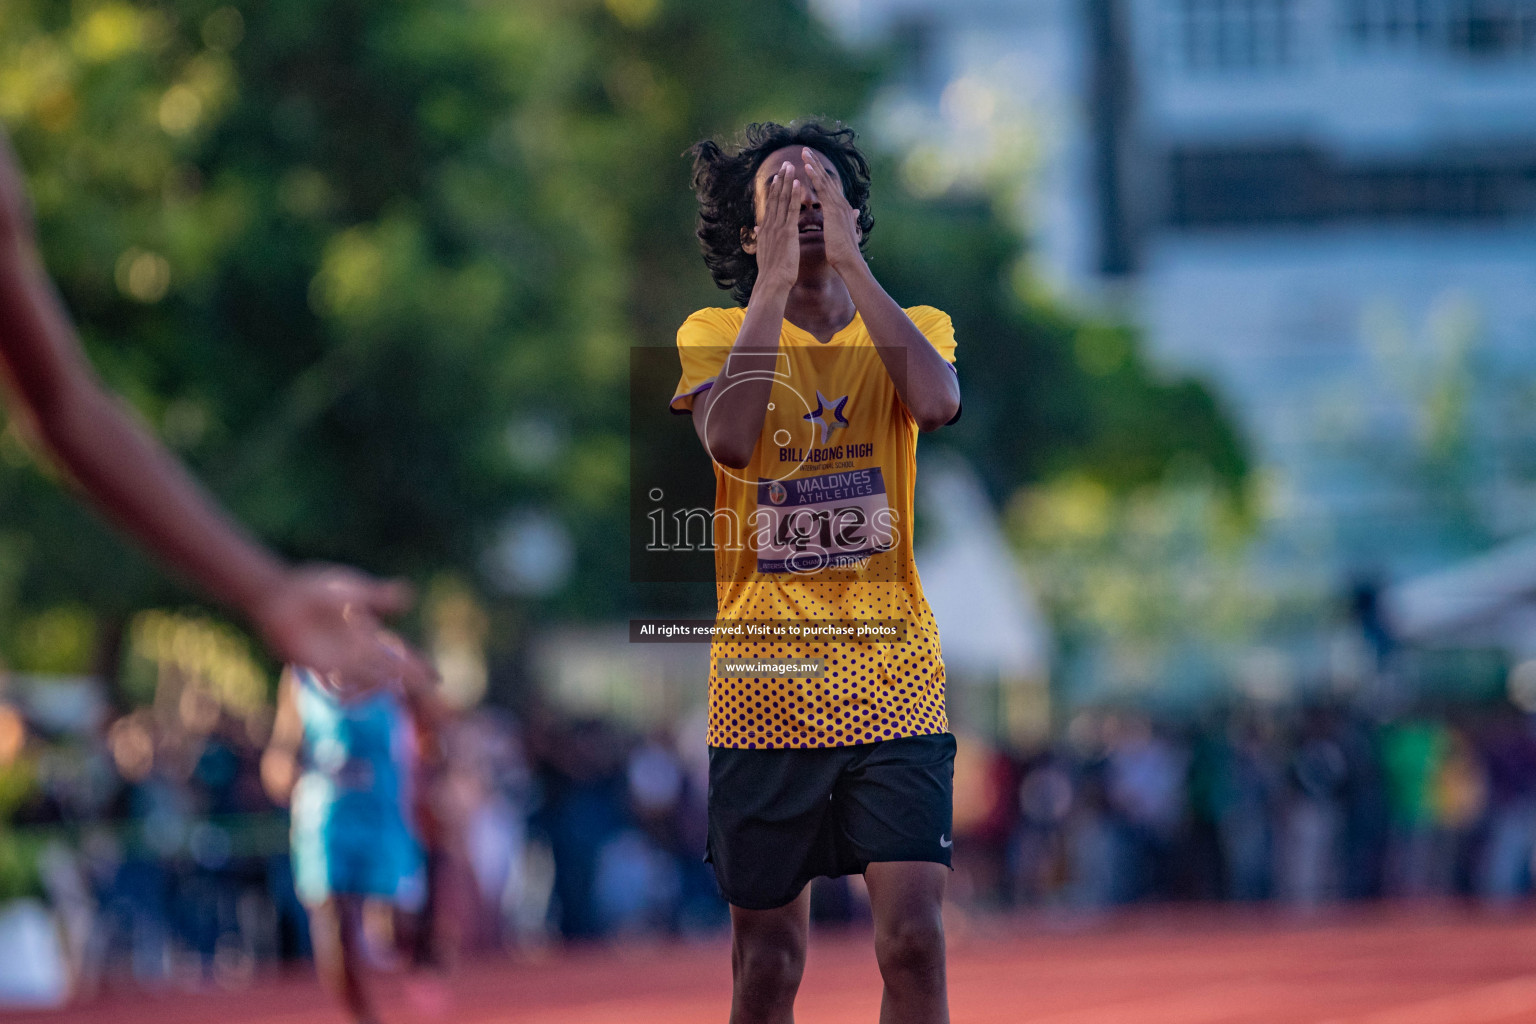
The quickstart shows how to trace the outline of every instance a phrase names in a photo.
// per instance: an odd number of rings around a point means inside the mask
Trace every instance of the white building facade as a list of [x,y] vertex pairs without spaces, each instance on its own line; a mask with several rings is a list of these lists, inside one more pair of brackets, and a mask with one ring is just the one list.
[[1420,572],[1536,527],[1536,0],[819,0],[828,18],[854,39],[913,36],[921,65],[890,108],[904,113],[888,120],[943,133],[978,106],[957,102],[980,87],[1030,124],[1033,184],[1023,213],[1034,238],[1031,270],[1073,299],[1116,312],[1142,327],[1153,359],[1169,371],[1210,380],[1251,443],[1270,519],[1264,557],[1275,572],[1302,565],[1318,581]]

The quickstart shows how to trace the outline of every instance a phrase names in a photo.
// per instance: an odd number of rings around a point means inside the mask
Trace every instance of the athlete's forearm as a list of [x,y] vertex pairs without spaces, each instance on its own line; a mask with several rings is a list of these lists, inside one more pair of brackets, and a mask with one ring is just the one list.
[[270,738],[260,760],[259,772],[263,786],[272,802],[285,807],[290,801],[298,773],[298,755],[302,742],[303,727],[298,710],[291,668],[285,668],[279,682],[277,706]]
[[249,616],[286,571],[282,563],[225,518],[176,460],[138,425],[124,407],[103,389],[86,363],[72,327],[26,233],[6,232],[0,239],[0,375],[14,407],[81,490],[109,518],[226,605]]
[[734,345],[704,403],[695,403],[695,425],[713,459],[730,468],[744,468],[750,461],[762,432],[773,384],[772,372],[777,358],[789,288],[774,282],[758,281]]
[[859,259],[854,267],[838,269],[901,399],[921,430],[932,431],[952,421],[961,406],[957,375],[895,300],[884,290],[863,260]]

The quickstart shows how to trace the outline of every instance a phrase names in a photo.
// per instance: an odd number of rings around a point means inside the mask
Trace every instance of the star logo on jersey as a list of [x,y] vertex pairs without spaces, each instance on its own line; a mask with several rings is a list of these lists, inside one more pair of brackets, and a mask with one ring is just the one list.
[[835,400],[827,399],[818,389],[817,394],[818,404],[816,409],[802,418],[821,428],[821,444],[826,445],[834,431],[848,427],[850,423],[844,415],[848,401],[848,395]]

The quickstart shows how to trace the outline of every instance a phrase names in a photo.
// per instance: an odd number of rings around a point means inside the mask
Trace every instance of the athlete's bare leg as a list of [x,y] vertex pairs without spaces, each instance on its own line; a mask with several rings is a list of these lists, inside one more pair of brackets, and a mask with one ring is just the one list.
[[363,929],[363,897],[355,895],[335,895],[317,907],[310,909],[310,928],[317,971],[323,985],[341,1001],[355,1024],[380,1024],[366,972]]
[[945,944],[941,910],[950,869],[942,864],[919,862],[870,863],[865,872],[874,921],[876,954],[884,985],[880,1024],[948,1024]]
[[730,1024],[792,1024],[794,1002],[805,966],[809,927],[810,890],[807,886],[794,901],[782,907],[770,910],[751,910],[731,906],[733,990]]

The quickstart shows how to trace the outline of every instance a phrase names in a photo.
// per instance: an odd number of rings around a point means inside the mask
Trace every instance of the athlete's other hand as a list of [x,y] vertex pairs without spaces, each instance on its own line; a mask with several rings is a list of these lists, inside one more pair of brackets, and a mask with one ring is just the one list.
[[798,279],[800,255],[799,224],[800,212],[806,189],[796,175],[792,164],[786,160],[767,183],[760,199],[756,202],[758,221],[751,238],[744,246],[746,252],[756,255],[758,266],[758,283],[787,290]]
[[858,224],[858,214],[848,202],[838,177],[826,167],[820,154],[807,146],[802,151],[804,173],[810,186],[813,206],[818,207],[821,215],[823,241],[827,262],[841,275],[863,263],[863,256],[858,246],[863,236]]
[[250,610],[250,618],[274,653],[285,662],[308,667],[341,696],[360,694],[381,686],[427,686],[436,675],[426,661],[384,626],[382,619],[407,610],[413,597],[408,586],[398,581],[380,581],[348,568],[329,566],[304,566],[287,570],[279,584],[266,590],[258,607]]

